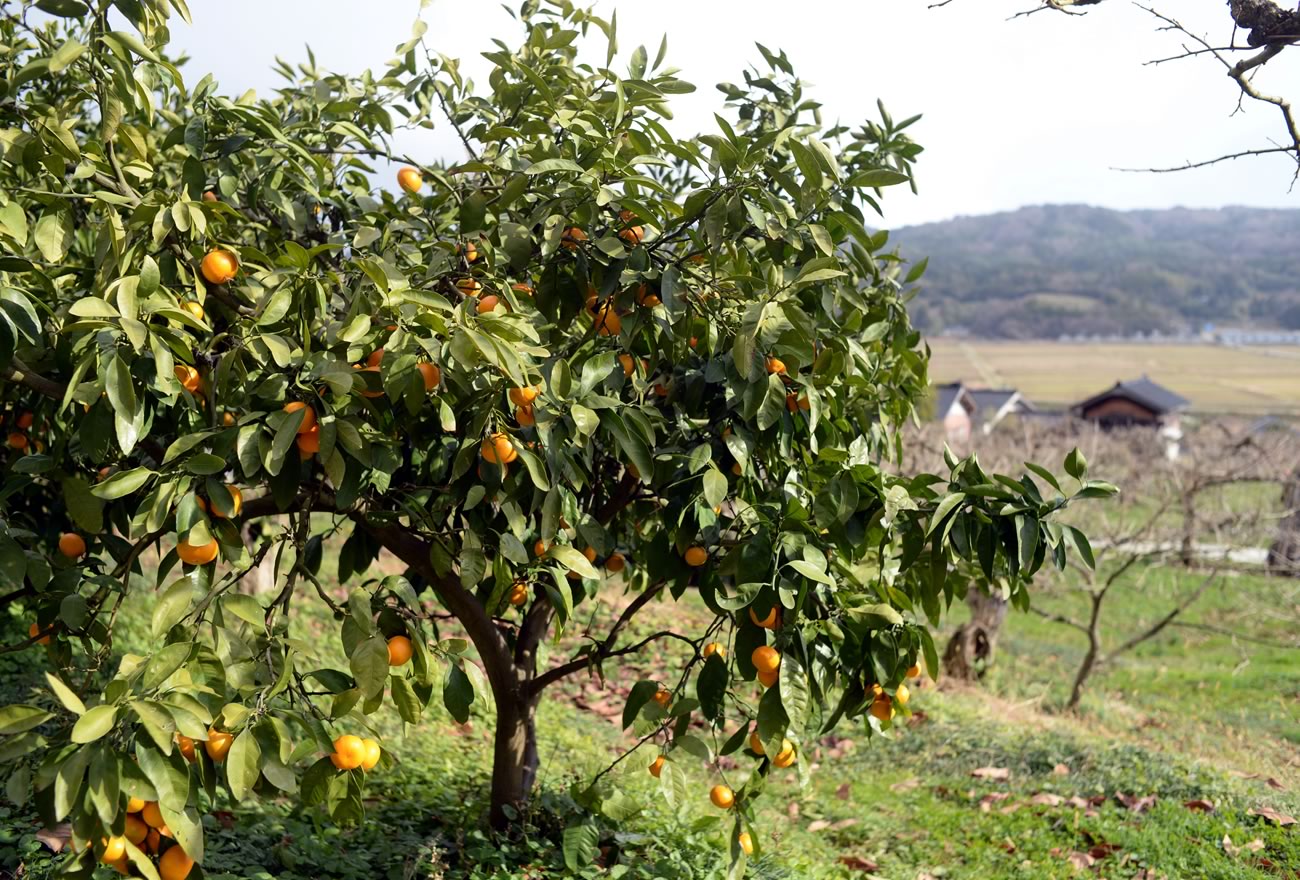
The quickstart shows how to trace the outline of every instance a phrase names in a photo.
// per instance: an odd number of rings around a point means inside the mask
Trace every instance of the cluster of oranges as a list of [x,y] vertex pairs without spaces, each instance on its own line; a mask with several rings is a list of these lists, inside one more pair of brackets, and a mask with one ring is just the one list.
[[[16,430],[8,434],[6,442],[9,448],[19,452],[25,452],[29,451],[40,452],[44,451],[44,444],[39,438],[30,439],[27,433],[32,427],[34,423],[34,414],[28,410],[18,414],[14,422]],[[0,424],[4,423],[4,417],[0,414]]]
[[133,797],[127,803],[127,813],[123,835],[103,839],[100,861],[111,866],[121,874],[128,876],[130,869],[126,848],[127,841],[147,854],[158,856],[157,871],[162,880],[184,880],[192,871],[194,862],[179,844],[173,841],[173,834],[166,824],[157,803]]
[[328,756],[336,768],[347,771],[359,768],[368,771],[378,765],[383,752],[377,741],[368,738],[364,739],[354,735],[348,734],[340,736],[333,741],[334,751]]

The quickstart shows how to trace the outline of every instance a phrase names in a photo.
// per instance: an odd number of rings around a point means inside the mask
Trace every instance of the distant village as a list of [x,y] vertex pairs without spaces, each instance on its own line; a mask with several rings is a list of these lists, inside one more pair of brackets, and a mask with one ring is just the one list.
[[[1223,345],[1232,347],[1243,346],[1257,346],[1300,345],[1300,330],[1219,327],[1207,324],[1198,331],[1190,330],[1167,332],[1156,330],[1126,334],[1061,334],[1055,341],[1063,343],[1113,343],[1178,344],[1194,343]],[[943,329],[943,335],[966,339],[972,335],[969,328],[961,326],[953,326]]]

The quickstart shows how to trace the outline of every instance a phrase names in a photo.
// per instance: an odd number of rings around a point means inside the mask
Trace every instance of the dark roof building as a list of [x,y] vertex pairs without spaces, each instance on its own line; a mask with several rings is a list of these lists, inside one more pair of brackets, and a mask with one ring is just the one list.
[[986,435],[999,422],[1008,415],[1015,413],[1034,413],[1037,409],[1015,389],[981,389],[971,388],[960,382],[935,385],[935,418],[943,422],[949,440],[963,442],[968,439],[973,427],[979,424]]
[[1077,404],[1070,409],[1073,414],[1084,419],[1097,422],[1104,427],[1131,425],[1161,425],[1176,424],[1178,414],[1189,406],[1189,401],[1171,390],[1144,377],[1126,382],[1118,382],[1112,387]]

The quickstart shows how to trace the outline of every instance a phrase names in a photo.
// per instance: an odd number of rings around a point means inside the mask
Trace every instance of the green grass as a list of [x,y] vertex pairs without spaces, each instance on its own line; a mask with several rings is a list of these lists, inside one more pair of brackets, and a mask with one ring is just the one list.
[[[1277,828],[1245,812],[1265,805],[1296,815],[1300,710],[1296,652],[1243,644],[1199,630],[1171,630],[1099,673],[1078,718],[1059,711],[1084,644],[1078,634],[1030,615],[1010,616],[998,661],[981,689],[918,687],[911,704],[918,714],[884,738],[848,728],[804,750],[800,763],[813,771],[805,786],[795,770],[774,774],[757,808],[755,834],[762,851],[749,876],[838,880],[873,875],[888,878],[1062,878],[1075,876],[1070,853],[1098,853],[1097,874],[1109,878],[1151,876],[1261,880],[1280,876],[1265,865],[1300,865],[1300,831]],[[645,769],[657,751],[647,745],[607,777],[640,808],[617,828],[600,821],[613,870],[565,871],[559,845],[563,826],[584,816],[574,797],[634,741],[595,708],[622,706],[618,689],[673,668],[679,657],[670,646],[608,671],[608,682],[574,680],[543,701],[539,722],[542,762],[538,803],[505,841],[482,832],[492,712],[484,708],[464,727],[454,725],[436,701],[421,724],[404,729],[391,711],[374,716],[376,731],[399,762],[370,774],[364,823],[341,829],[289,798],[236,805],[221,798],[205,819],[209,841],[207,878],[359,878],[722,877],[727,821],[708,804],[707,791],[721,772],[737,788],[753,762],[739,754],[714,769],[678,753],[685,800],[672,804]],[[1188,617],[1263,639],[1285,639],[1293,632],[1300,584],[1251,577],[1211,591]],[[1111,601],[1112,644],[1194,584],[1194,576],[1162,568],[1116,588]],[[0,807],[0,877],[23,864],[26,877],[51,877],[51,861],[34,838],[37,827],[30,813]],[[31,658],[0,657],[0,687],[5,702],[25,694],[40,666]],[[297,620],[298,633],[321,646],[322,660],[339,658],[332,620],[309,614]],[[145,642],[146,592],[123,615],[122,649]],[[645,632],[671,619],[688,629],[702,610],[689,603],[652,609]],[[1080,597],[1057,588],[1043,595],[1044,607],[1076,614]],[[1133,813],[1116,802],[1116,793],[1157,798],[1150,812]],[[1222,844],[1225,836],[1237,847],[1259,839],[1262,850],[1231,855]],[[980,767],[1007,768],[1008,781],[974,778]],[[1194,813],[1182,804],[1199,798],[1215,803],[1211,814]],[[1071,806],[1071,798],[1101,798],[1096,806]],[[1287,790],[1266,787],[1267,776],[1276,777]]]

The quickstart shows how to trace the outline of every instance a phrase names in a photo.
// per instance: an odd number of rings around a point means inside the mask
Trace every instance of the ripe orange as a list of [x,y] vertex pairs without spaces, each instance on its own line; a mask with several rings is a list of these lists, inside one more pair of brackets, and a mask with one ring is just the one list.
[[85,541],[79,534],[68,532],[61,535],[58,542],[58,547],[61,554],[66,557],[72,559],[78,559],[87,553],[87,546]]
[[307,403],[300,401],[291,401],[282,408],[285,413],[291,414],[300,410],[305,410],[302,421],[296,431],[300,435],[312,431],[317,425],[317,418],[313,410]]
[[800,410],[807,411],[810,407],[807,397],[793,392],[789,392],[786,397],[786,405],[789,412],[794,413]]
[[752,855],[754,849],[751,835],[747,832],[741,832],[738,836],[738,843],[742,850],[747,856]]
[[202,322],[205,318],[205,311],[203,307],[200,303],[193,301],[187,301],[182,304],[182,308],[193,316],[197,320]]
[[524,283],[516,283],[512,285],[512,290],[522,295],[528,296],[532,296],[534,292],[533,288],[530,284]]
[[468,263],[475,262],[479,256],[475,242],[469,241],[457,248],[458,253],[460,253]]
[[[363,397],[370,398],[376,398],[381,397],[386,393],[382,390],[369,390],[369,387],[363,383],[360,393]],[[380,368],[378,365],[374,366],[365,366],[358,364],[352,368],[357,371],[364,373],[380,373]]]
[[619,231],[618,235],[627,245],[635,247],[641,243],[644,237],[644,230],[642,226],[637,225]]
[[414,194],[421,189],[423,180],[422,175],[417,169],[409,167],[404,167],[397,172],[397,180],[401,189],[408,193]]
[[529,597],[529,593],[528,586],[522,582],[515,582],[512,586],[508,598],[509,604],[517,607],[526,603]]
[[300,457],[304,459],[309,458],[319,452],[320,446],[319,427],[314,425],[309,431],[300,433],[296,437],[295,442],[300,453]]
[[510,439],[506,434],[497,432],[491,435],[483,440],[480,445],[480,453],[483,459],[494,464],[510,463],[517,459],[518,455]]
[[141,817],[148,826],[155,829],[164,827],[165,823],[162,817],[158,804],[155,802],[147,802],[144,806],[141,812]]
[[413,654],[413,647],[410,639],[402,635],[397,635],[387,641],[388,657],[388,662],[391,667],[401,666],[409,662]]
[[34,422],[34,414],[29,411],[25,411],[19,415],[15,421],[16,427],[22,430],[26,430],[31,428]]
[[773,606],[765,617],[761,620],[756,616],[753,606],[749,610],[749,616],[752,623],[761,628],[768,629],[773,629],[779,624],[779,616],[776,606]]
[[575,250],[579,247],[581,242],[586,241],[588,237],[583,229],[574,226],[570,226],[565,229],[562,236],[561,246],[569,250]]
[[590,562],[594,563],[597,556],[596,550],[593,547],[589,546],[582,551],[583,556]]
[[362,739],[354,735],[343,735],[335,739],[334,744],[335,751],[330,756],[332,762],[338,769],[349,770],[359,767],[365,758],[366,749]]
[[779,677],[779,672],[775,671],[769,672],[764,672],[760,671],[758,674],[758,679],[764,688],[770,688],[776,685]]
[[480,297],[476,308],[477,314],[487,314],[492,312],[500,305],[503,311],[509,311],[508,305],[501,301],[499,297],[493,294]]
[[[33,622],[29,628],[29,637],[35,638],[42,630],[42,628],[39,623]],[[38,639],[36,643],[40,645],[46,645],[50,644],[51,638],[48,634]]]
[[535,426],[536,422],[534,410],[533,406],[520,406],[515,408],[515,421],[522,427],[531,427]]
[[685,551],[684,558],[685,562],[690,566],[697,567],[704,565],[708,559],[708,552],[703,547],[697,546],[692,546]]
[[535,543],[533,548],[535,556],[539,557],[543,556],[547,552],[548,546],[539,538]]
[[733,463],[732,469],[732,473],[737,476],[743,475],[743,468],[740,462],[737,461]]
[[138,847],[145,841],[149,830],[147,825],[138,816],[128,814],[125,820],[124,836],[133,844]]
[[149,853],[156,854],[160,848],[162,836],[158,830],[150,828],[146,838],[146,849]]
[[186,760],[191,762],[195,760],[195,741],[191,738],[178,733],[176,739],[179,749],[182,755]]
[[378,367],[382,362],[384,355],[384,350],[382,347],[372,352],[366,359],[365,362],[366,366],[371,367]]
[[870,713],[879,720],[883,722],[891,720],[894,716],[895,712],[891,701],[886,697],[874,699],[870,708]]
[[216,763],[220,763],[224,761],[233,742],[234,737],[231,733],[209,729],[208,738],[205,744],[205,750],[209,757]]
[[769,374],[786,374],[787,370],[786,365],[778,358],[769,356],[766,360],[766,369]]
[[787,739],[783,739],[781,750],[773,757],[772,762],[777,768],[787,768],[795,763],[797,759],[797,754],[794,745]]
[[174,845],[161,855],[158,865],[158,873],[162,880],[185,880],[191,873],[195,864],[193,859],[189,858],[179,845]]
[[179,542],[177,546],[177,554],[183,562],[192,565],[202,565],[210,563],[217,557],[219,550],[218,542],[213,538],[208,543],[195,545],[185,541]]
[[735,804],[735,796],[733,791],[729,786],[723,785],[717,785],[712,788],[710,792],[710,799],[713,805],[721,809],[729,809]]
[[648,766],[648,771],[650,775],[657,779],[661,776],[662,769],[666,761],[665,756],[659,756]]
[[482,284],[470,277],[466,277],[456,281],[456,287],[464,296],[469,297],[476,296],[482,291]]
[[665,397],[669,396],[671,390],[663,383],[656,383],[652,388],[652,390],[656,396]]
[[765,755],[765,750],[756,728],[750,735],[749,740],[750,749],[759,755]]
[[672,696],[671,692],[661,686],[653,696],[653,700],[665,709],[671,704]]
[[626,566],[626,559],[619,552],[614,552],[606,559],[605,566],[606,570],[612,573],[618,573],[624,570]]
[[617,359],[622,366],[625,376],[630,378],[635,370],[635,362],[631,355],[627,354],[620,354]]
[[7,443],[10,447],[16,450],[25,450],[28,446],[28,438],[24,434],[17,432],[13,432],[8,435]]
[[636,298],[636,302],[643,307],[652,308],[661,304],[661,299],[649,289],[647,285],[643,283],[638,286]]
[[906,705],[910,698],[910,692],[905,684],[900,684],[896,690],[895,697],[899,705]]
[[142,798],[134,797],[129,797],[126,809],[127,814],[140,812],[144,807],[146,802]]
[[222,416],[222,425],[225,427],[230,427],[236,425],[236,417],[231,411],[225,411]]
[[374,739],[366,738],[363,742],[365,753],[361,763],[362,769],[368,771],[374,768],[380,761],[382,754],[382,750],[379,744]]
[[594,319],[599,335],[606,336],[618,335],[621,331],[621,318],[615,310],[613,302],[607,302],[593,311]]
[[522,387],[510,389],[508,395],[510,400],[517,406],[523,407],[530,406],[540,393],[540,389],[535,385],[531,385]]
[[777,650],[769,646],[763,645],[754,649],[751,656],[751,661],[758,672],[774,673],[778,670],[781,662],[781,655]]
[[918,678],[921,674],[921,669],[918,664],[914,664],[906,671],[906,677],[911,678]]
[[116,861],[126,854],[126,838],[115,836],[102,839],[103,849],[100,859],[102,863],[109,864]]
[[423,379],[424,385],[426,391],[431,391],[439,386],[441,379],[441,372],[438,366],[431,363],[421,363],[416,366]]
[[207,190],[202,195],[202,200],[206,202],[213,203],[218,202],[219,198],[213,190]]
[[216,285],[222,285],[234,278],[238,270],[238,261],[235,255],[229,251],[221,249],[212,250],[203,258],[200,268],[203,277],[210,283]]
[[174,374],[184,389],[192,393],[197,393],[201,386],[201,378],[198,372],[194,367],[183,364],[174,365]]
[[723,644],[716,642],[711,642],[703,646],[702,655],[706,659],[716,654],[721,659],[725,659],[727,652],[726,648]]

